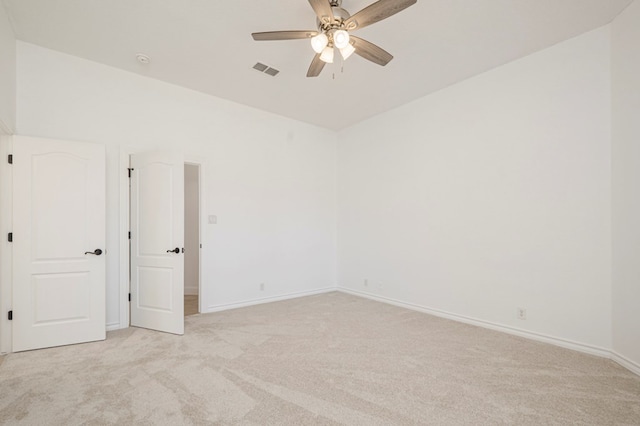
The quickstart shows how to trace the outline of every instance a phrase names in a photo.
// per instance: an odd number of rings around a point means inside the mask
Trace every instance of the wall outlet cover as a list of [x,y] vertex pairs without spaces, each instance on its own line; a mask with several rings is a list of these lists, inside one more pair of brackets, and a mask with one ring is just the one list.
[[522,308],[517,308],[517,318],[521,320],[525,320],[526,318],[526,309]]

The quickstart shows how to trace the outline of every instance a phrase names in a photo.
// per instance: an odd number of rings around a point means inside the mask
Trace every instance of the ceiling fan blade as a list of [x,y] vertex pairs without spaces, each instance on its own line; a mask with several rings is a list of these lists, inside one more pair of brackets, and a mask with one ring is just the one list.
[[318,34],[317,31],[273,31],[269,32],[260,32],[252,33],[253,39],[257,41],[284,40],[304,39],[313,37]]
[[379,0],[361,10],[346,20],[345,23],[347,30],[353,30],[362,28],[387,18],[399,12],[416,3],[418,0]]
[[314,10],[319,20],[324,23],[328,23],[333,22],[334,18],[331,6],[328,0],[309,0],[310,5]]
[[307,77],[316,77],[320,74],[324,67],[326,63],[320,59],[320,54],[316,54],[313,59],[311,63],[307,73]]
[[393,56],[389,53],[383,49],[372,43],[358,37],[351,36],[352,43],[355,49],[355,53],[362,57],[379,65],[384,66],[392,60]]

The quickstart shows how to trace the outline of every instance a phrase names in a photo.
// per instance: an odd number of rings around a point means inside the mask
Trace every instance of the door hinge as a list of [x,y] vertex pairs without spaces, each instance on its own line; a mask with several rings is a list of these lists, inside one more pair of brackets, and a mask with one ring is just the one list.
[[9,164],[13,164],[13,156],[12,154],[8,154],[8,162]]
[[131,172],[135,169],[133,168],[128,168],[128,177],[131,178]]
[[131,302],[131,293],[129,293],[128,296],[128,301]]
[[13,242],[13,233],[11,232],[9,233],[8,234],[8,242]]
[[131,233],[129,230],[128,235],[128,239],[131,239]]
[[13,320],[13,311],[11,310],[12,311],[8,311],[8,315],[7,316],[8,320]]

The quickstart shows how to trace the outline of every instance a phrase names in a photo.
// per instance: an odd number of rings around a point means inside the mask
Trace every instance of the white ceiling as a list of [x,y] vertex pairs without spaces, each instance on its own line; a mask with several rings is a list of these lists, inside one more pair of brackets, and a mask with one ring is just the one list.
[[[319,78],[304,77],[314,53],[308,40],[256,42],[250,36],[251,32],[281,30],[315,30],[315,15],[307,0],[27,0],[3,0],[18,39],[161,80],[330,129],[338,130],[467,78],[608,23],[634,0],[423,0],[394,16],[358,31],[357,35],[379,45],[396,57],[384,68],[353,55],[345,64],[342,73],[338,64],[327,65]],[[343,0],[343,7],[353,15],[373,0]],[[280,73],[274,78],[252,69],[257,60],[278,69]],[[149,55],[152,63],[145,66],[134,60],[139,51]]]

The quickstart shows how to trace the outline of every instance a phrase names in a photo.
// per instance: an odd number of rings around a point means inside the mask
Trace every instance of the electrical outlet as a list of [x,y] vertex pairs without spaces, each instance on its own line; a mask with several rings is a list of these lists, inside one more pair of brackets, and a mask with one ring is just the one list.
[[521,320],[526,320],[526,309],[522,308],[517,308],[517,318]]
[[260,285],[260,291],[264,291],[265,287],[265,285],[266,284],[262,283]]
[[365,278],[364,281],[364,286],[367,287],[368,287],[369,283],[368,285],[368,279]]

